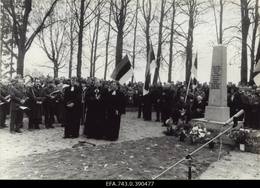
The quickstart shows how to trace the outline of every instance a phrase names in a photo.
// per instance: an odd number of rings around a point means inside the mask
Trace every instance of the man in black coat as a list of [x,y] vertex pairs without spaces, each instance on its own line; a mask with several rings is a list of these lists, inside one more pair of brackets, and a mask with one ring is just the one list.
[[159,122],[160,122],[161,118],[161,100],[162,90],[162,86],[160,85],[155,85],[151,93],[152,93],[152,101],[154,105],[154,108],[156,112],[156,121]]
[[82,91],[81,86],[80,88],[79,83],[76,78],[72,78],[71,81],[70,86],[65,89],[64,96],[65,111],[66,117],[65,123],[64,138],[75,138],[79,137],[80,122],[81,114],[81,107]]
[[53,124],[54,122],[54,113],[55,99],[55,95],[53,93],[55,90],[56,89],[54,84],[53,81],[49,80],[49,82],[47,79],[47,83],[45,87],[44,88],[44,99],[43,103],[44,113],[45,125],[47,129],[52,128],[54,128]]
[[164,89],[161,95],[160,101],[161,117],[161,121],[162,121],[164,126],[166,126],[166,120],[170,118],[172,114],[172,110],[173,98],[171,97],[171,93],[169,87],[168,89]]
[[25,105],[26,99],[26,94],[25,90],[24,83],[23,79],[21,77],[17,76],[16,78],[12,80],[12,84],[9,91],[11,97],[10,112],[10,117],[11,115],[10,122],[10,132],[12,133],[14,132],[21,133],[21,129],[23,125],[23,110],[20,108]]
[[40,80],[36,79],[35,80],[34,85],[30,87],[28,87],[27,94],[28,98],[29,98],[27,103],[29,108],[28,112],[29,120],[29,124],[28,126],[29,130],[34,129],[39,129],[39,124],[43,123],[42,122],[42,114],[41,110],[42,108],[42,104],[44,100],[44,93],[43,89],[40,84]]
[[0,83],[0,128],[4,128],[8,126],[5,124],[6,120],[6,117],[8,113],[8,104],[9,106],[8,98],[9,100],[8,90],[6,86]]
[[143,109],[143,95],[142,88],[140,87],[138,87],[135,92],[136,92],[135,94],[135,98],[136,104],[138,108],[138,118],[141,118]]
[[[228,104],[228,105],[230,108],[230,117],[234,116],[237,113],[242,109],[242,100],[237,88],[234,86],[233,85],[230,89],[230,94],[229,92],[227,100]],[[240,116],[239,119],[241,121],[243,117],[244,116]]]
[[114,82],[112,82],[106,96],[106,129],[105,127],[106,132],[105,139],[109,140],[114,141],[118,140],[120,127],[121,119],[121,115],[124,114],[125,110],[124,95],[119,89],[119,87],[118,83]]
[[198,95],[196,98],[196,101],[195,99],[194,104],[192,108],[192,118],[196,119],[197,118],[204,118],[205,110],[205,108],[206,106],[202,96]]
[[106,122],[105,121],[105,100],[104,98],[105,94],[103,89],[102,89],[99,81],[97,81],[94,83],[87,89],[85,98],[87,110],[86,114],[86,118],[84,130],[84,134],[87,138],[102,139],[105,134],[105,129],[104,127]]

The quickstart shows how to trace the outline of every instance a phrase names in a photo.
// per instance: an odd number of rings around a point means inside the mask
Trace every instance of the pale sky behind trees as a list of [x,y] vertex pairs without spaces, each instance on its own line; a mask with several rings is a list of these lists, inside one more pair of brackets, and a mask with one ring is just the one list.
[[[213,46],[217,44],[216,39],[215,24],[212,9],[208,9],[200,18],[201,24],[196,27],[194,33],[194,45],[193,49],[194,53],[198,52],[198,80],[201,82],[209,82],[210,76],[212,56]],[[34,73],[36,76],[40,71],[45,75],[53,76],[53,70],[40,66],[50,63],[43,51],[39,48],[37,39],[36,39],[27,54],[25,60],[25,73]],[[227,46],[228,51],[227,74],[228,82],[238,83],[240,79],[240,41],[236,40]],[[235,25],[239,25],[240,21],[240,9],[235,5],[228,5],[224,7],[224,12],[223,29]],[[173,81],[184,81],[185,77],[185,59],[180,57],[178,59],[174,59],[173,66]],[[136,81],[144,81],[144,74],[146,63],[145,54],[138,54],[136,61],[135,77]],[[89,76],[89,72],[88,68],[89,60],[85,58],[88,54],[89,49],[88,42],[84,42],[83,54],[83,61],[84,63],[82,71],[82,76],[86,78]],[[224,40],[228,40],[235,35],[240,36],[241,34],[233,28],[224,32]],[[167,82],[167,75],[168,67],[164,62],[160,72],[160,78],[162,82]],[[152,40],[153,44],[156,44],[158,39],[158,27],[157,29],[158,22],[153,23],[153,32]],[[129,49],[132,49],[133,32],[125,38],[124,43],[125,46],[130,45]],[[166,61],[168,61],[168,45],[164,45],[162,52],[165,57]],[[68,68],[66,67],[60,71],[59,76],[68,77]],[[100,68],[96,73],[96,77],[103,78],[104,73],[104,69]],[[99,58],[98,63],[96,67],[100,67],[105,62],[105,58]],[[108,68],[108,77],[110,77],[114,67],[114,63]],[[141,37],[138,44],[145,47],[145,39]],[[189,18],[177,17],[177,21],[183,19],[189,20],[187,19]],[[139,30],[138,35],[144,36],[143,32]],[[76,76],[76,72],[74,69],[72,76]],[[104,53],[103,49],[96,53]],[[76,63],[76,55],[74,58],[74,66]],[[88,29],[86,29],[85,35],[88,35]],[[184,30],[188,30],[186,26],[183,26]],[[156,54],[156,45],[154,45],[154,50]],[[142,16],[139,12],[139,17],[143,17]],[[102,48],[99,46],[98,51]],[[156,5],[156,1],[154,1],[154,5]],[[116,53],[114,51],[111,56]],[[115,47],[115,44],[110,45]],[[159,5],[154,7],[160,7]],[[134,9],[136,7],[130,7]],[[116,39],[112,39],[113,42]]]

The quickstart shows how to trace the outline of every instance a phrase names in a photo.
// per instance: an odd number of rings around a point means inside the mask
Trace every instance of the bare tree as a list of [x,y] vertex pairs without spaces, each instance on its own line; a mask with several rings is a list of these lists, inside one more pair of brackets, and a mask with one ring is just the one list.
[[67,35],[69,36],[67,37],[69,40],[70,49],[69,56],[69,70],[68,77],[71,78],[72,76],[73,60],[74,53],[75,49],[75,42],[76,38],[75,34],[77,30],[76,25],[76,21],[73,11],[73,5],[71,1],[72,0],[67,0],[67,4],[70,8],[70,18],[68,19],[70,19],[69,23],[70,21],[69,29],[69,33]]
[[250,4],[251,0],[240,0],[241,19],[241,26],[242,38],[242,42],[241,61],[241,84],[247,84],[248,78],[248,60],[247,55],[248,55],[247,51],[247,47],[248,35],[250,25],[250,21],[249,12]]
[[[15,45],[13,28],[12,19],[4,7],[3,9],[3,4],[1,0],[1,18],[0,16],[1,22],[1,40],[1,44],[0,49],[1,47],[1,53],[2,57],[1,60],[1,64],[2,76],[5,77],[9,74],[9,78],[12,78],[13,73],[15,73],[16,72],[14,68],[13,69],[14,61],[15,59],[16,61],[18,57],[16,52]],[[3,71],[3,70],[8,70],[4,72]]]
[[97,7],[98,5],[96,16],[93,34],[92,39],[93,40],[90,40],[91,46],[91,50],[90,67],[90,77],[95,77],[96,68],[97,52],[98,40],[100,28],[101,11],[100,0],[97,3]]
[[106,50],[105,54],[106,54],[105,58],[105,62],[104,75],[104,80],[106,80],[107,75],[108,61],[109,51],[108,53],[109,48],[110,38],[111,29],[111,25],[112,9],[112,3],[109,3],[109,10],[108,25],[107,23],[108,28],[106,40],[106,48],[105,52]]
[[[223,18],[224,8],[224,4],[227,2],[224,0],[225,1],[221,0],[209,0],[210,7],[212,8],[214,16],[216,32],[216,35],[218,44],[222,44],[223,42]],[[219,5],[219,21],[218,23],[217,9],[217,5]],[[216,2],[218,1],[219,3]]]
[[253,21],[252,39],[251,43],[250,52],[251,63],[249,64],[251,64],[250,73],[250,83],[253,83],[253,76],[255,61],[255,51],[256,47],[255,49],[256,42],[257,32],[259,25],[259,12],[258,8],[259,0],[255,0],[255,2],[254,13],[252,13]]
[[80,0],[80,3],[79,1],[75,0],[73,0],[73,4],[72,8],[74,15],[75,15],[78,28],[78,33],[77,31],[78,37],[78,43],[77,62],[77,77],[79,78],[81,77],[82,65],[82,61],[83,43],[83,38],[84,30],[95,18],[96,17],[95,14],[94,15],[96,8],[100,5],[96,6],[95,6],[94,10],[91,10],[90,7],[91,0]]
[[142,8],[141,10],[143,17],[145,21],[145,26],[143,27],[142,28],[145,34],[146,44],[146,58],[148,62],[148,58],[150,46],[150,30],[151,24],[154,19],[154,13],[152,16],[152,4],[151,0],[142,0]]
[[[23,76],[24,68],[24,59],[26,54],[35,38],[39,33],[45,26],[44,24],[46,20],[52,12],[58,0],[53,0],[53,1],[47,11],[43,17],[41,22],[32,33],[29,37],[28,34],[28,30],[29,20],[30,14],[32,10],[32,0],[25,0],[21,2],[16,2],[13,0],[9,0],[11,1],[4,1],[4,7],[12,18],[13,24],[13,29],[15,41],[18,48],[17,72],[17,73]],[[20,12],[24,12],[23,13],[21,18],[17,16],[19,11]]]
[[117,35],[116,46],[116,55],[115,64],[117,65],[121,62],[122,58],[123,50],[123,44],[125,33],[125,27],[127,20],[128,16],[128,12],[129,4],[131,1],[132,0],[111,0],[112,6],[112,11],[114,23],[116,24],[116,31]]
[[[132,52],[133,50],[132,64],[133,70],[135,67],[136,51],[136,44],[137,34],[138,20],[138,16],[139,4],[139,0],[137,0],[136,5],[135,17],[134,32],[134,39],[133,44],[133,48]],[[134,78],[134,74],[132,77],[132,80],[131,80],[133,84]]]
[[[55,78],[57,78],[59,74],[59,70],[65,67],[66,63],[65,64],[65,60],[68,54],[68,42],[67,44],[68,39],[66,34],[67,34],[68,21],[66,19],[65,21],[66,11],[66,7],[58,6],[59,10],[55,11],[50,15],[48,20],[45,22],[50,25],[49,27],[39,33],[38,38],[40,42],[40,46],[48,58],[52,63],[52,66],[44,65],[42,65],[42,66],[53,69],[54,77]],[[62,10],[63,8],[63,11],[59,11]],[[63,12],[63,15],[59,15],[62,14]]]
[[171,4],[172,8],[171,26],[170,33],[170,40],[169,55],[169,59],[168,76],[168,82],[170,83],[172,80],[172,72],[173,56],[173,45],[174,29],[175,20],[176,10],[176,1],[174,0],[172,0]]
[[[3,45],[3,41],[2,43],[3,39],[3,25],[0,30],[0,82],[2,79],[2,57]],[[3,19],[2,13],[3,11],[2,1],[0,1],[0,25],[2,25],[4,20]]]
[[163,23],[165,15],[165,10],[166,0],[161,0],[161,12],[159,25],[158,40],[157,56],[156,61],[156,67],[154,75],[153,84],[156,84],[159,77],[159,73],[161,61],[162,46],[163,40],[162,38],[163,36],[162,32],[163,28]]
[[193,47],[194,37],[193,35],[195,27],[197,26],[198,20],[199,15],[203,13],[205,11],[200,10],[201,7],[204,2],[203,1],[193,0],[185,0],[181,2],[179,7],[184,14],[189,17],[188,26],[188,30],[186,38],[186,45],[185,49],[186,53],[186,71],[185,78],[186,82],[188,82],[190,78],[192,62],[193,51]]

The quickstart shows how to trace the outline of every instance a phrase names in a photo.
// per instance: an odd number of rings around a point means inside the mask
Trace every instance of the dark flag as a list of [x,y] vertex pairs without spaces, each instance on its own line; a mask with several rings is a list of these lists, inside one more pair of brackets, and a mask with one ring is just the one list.
[[121,84],[125,83],[128,79],[132,77],[133,73],[133,70],[129,59],[127,55],[122,59],[122,60],[115,68],[111,76],[111,78],[115,80],[120,82]]
[[151,63],[152,65],[155,59],[155,56],[152,44],[151,42],[149,50],[148,59],[146,66],[145,77],[145,81],[143,91],[143,95],[145,95],[149,93],[150,84],[151,80],[151,75],[150,71],[151,67]]
[[260,56],[260,39],[259,41],[256,57],[255,62],[256,64],[254,69],[253,78],[255,83],[259,88],[260,84],[260,62],[259,64]]

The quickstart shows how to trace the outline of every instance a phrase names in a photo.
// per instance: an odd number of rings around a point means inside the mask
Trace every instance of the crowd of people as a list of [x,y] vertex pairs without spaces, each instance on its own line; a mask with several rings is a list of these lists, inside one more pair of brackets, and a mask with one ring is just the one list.
[[80,125],[84,125],[84,129],[83,133],[87,138],[104,139],[114,141],[118,139],[121,119],[121,115],[125,113],[125,98],[119,84],[113,81],[107,82],[102,82],[96,79],[81,80],[76,78],[68,79],[56,79],[46,78],[42,79],[36,78],[31,78],[25,83],[24,79],[18,76],[7,83],[1,83],[0,90],[1,102],[0,111],[1,127],[3,128],[8,126],[5,124],[7,115],[10,111],[10,131],[13,133],[21,133],[21,129],[23,126],[23,118],[25,113],[28,117],[29,121],[28,126],[28,130],[40,129],[40,124],[44,124],[47,129],[55,127],[53,125],[56,121],[64,127],[64,138],[75,138],[79,137],[80,131]]
[[[187,92],[187,84],[184,82],[158,84],[151,86],[148,94],[143,96],[143,82],[120,85],[117,81],[109,81],[99,80],[95,78],[81,79],[74,78],[70,79],[53,79],[49,77],[35,78],[29,77],[28,81],[18,76],[7,83],[0,83],[0,128],[6,128],[6,117],[10,112],[10,131],[20,133],[23,126],[23,118],[25,113],[28,117],[29,121],[28,126],[28,130],[39,129],[41,124],[44,124],[47,129],[54,128],[55,121],[61,124],[64,128],[64,138],[77,138],[80,134],[80,125],[84,125],[83,135],[89,138],[112,140],[117,140],[119,135],[121,115],[126,113],[126,107],[134,107],[138,109],[137,117],[149,121],[154,120],[160,122],[165,126],[168,119],[172,120],[175,125],[181,121],[187,123],[194,118],[204,118],[205,108],[208,104],[209,92],[209,87],[208,83],[200,84],[201,83],[191,84]],[[229,83],[228,88],[228,105],[230,108],[230,116],[232,116],[242,109],[245,111],[245,116],[239,119],[244,121],[245,127],[256,129],[260,129],[260,91],[255,87],[238,87]],[[155,117],[151,116],[155,110]]]

